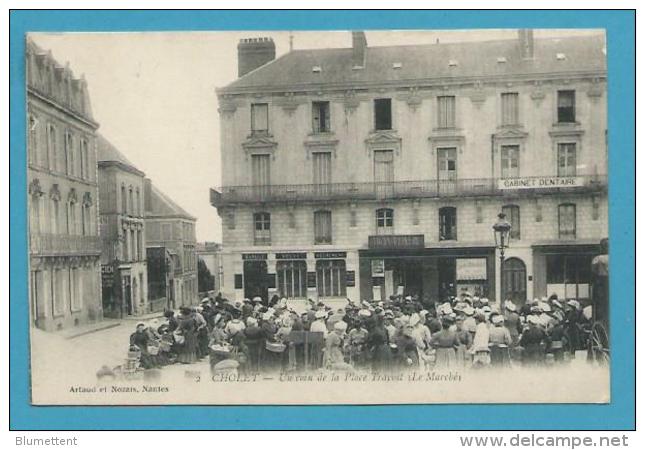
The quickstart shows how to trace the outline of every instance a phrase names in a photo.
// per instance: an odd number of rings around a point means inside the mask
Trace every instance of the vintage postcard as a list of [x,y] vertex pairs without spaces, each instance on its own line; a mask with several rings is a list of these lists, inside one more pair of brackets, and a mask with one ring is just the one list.
[[35,33],[26,34],[27,168],[29,227],[31,400],[34,405],[143,405],[529,403],[609,403],[609,374],[607,70],[604,29],[493,29],[481,30],[262,32]]

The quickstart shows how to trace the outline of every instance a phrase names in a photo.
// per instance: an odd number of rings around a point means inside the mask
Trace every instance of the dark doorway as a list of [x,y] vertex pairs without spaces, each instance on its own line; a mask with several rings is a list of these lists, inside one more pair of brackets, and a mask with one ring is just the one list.
[[439,289],[440,301],[445,301],[448,296],[457,296],[456,287],[456,259],[453,257],[443,257],[438,259]]
[[526,268],[524,262],[518,258],[511,258],[504,260],[502,268],[502,296],[504,300],[510,299],[517,304],[524,304],[526,301]]
[[264,302],[268,301],[268,295],[269,281],[267,265],[267,261],[244,261],[244,297],[251,299],[257,296],[261,297]]
[[129,275],[125,275],[127,276],[123,276],[123,284],[124,304],[124,308],[126,315],[132,315],[133,313],[132,297],[131,286],[131,279]]

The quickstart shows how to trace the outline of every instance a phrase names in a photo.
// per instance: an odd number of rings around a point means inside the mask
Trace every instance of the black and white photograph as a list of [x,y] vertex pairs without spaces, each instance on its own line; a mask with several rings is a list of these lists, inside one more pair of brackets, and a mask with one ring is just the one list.
[[33,405],[248,405],[494,403],[610,403],[608,159],[606,38],[604,29],[506,29],[467,30],[223,31],[204,32],[30,33],[26,34],[27,165],[31,400]]

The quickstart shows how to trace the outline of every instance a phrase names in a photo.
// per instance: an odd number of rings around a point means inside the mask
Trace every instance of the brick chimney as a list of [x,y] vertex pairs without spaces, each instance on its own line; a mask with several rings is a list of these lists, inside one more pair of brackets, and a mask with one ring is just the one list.
[[352,63],[353,67],[365,67],[365,61],[367,45],[367,42],[365,34],[363,31],[352,31]]
[[533,29],[519,29],[518,33],[520,52],[521,59],[534,59],[534,44]]
[[241,39],[238,44],[238,78],[275,59],[276,53],[275,44],[271,38],[267,37],[261,37],[259,38],[251,38]]

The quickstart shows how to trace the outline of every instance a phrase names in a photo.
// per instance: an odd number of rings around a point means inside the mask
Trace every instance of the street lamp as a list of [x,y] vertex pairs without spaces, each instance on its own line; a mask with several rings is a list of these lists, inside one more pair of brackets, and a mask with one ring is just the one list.
[[504,284],[503,281],[503,273],[504,253],[510,242],[510,233],[512,226],[506,219],[506,216],[503,212],[498,214],[498,221],[493,226],[495,242],[496,247],[500,252],[500,305],[502,301]]

